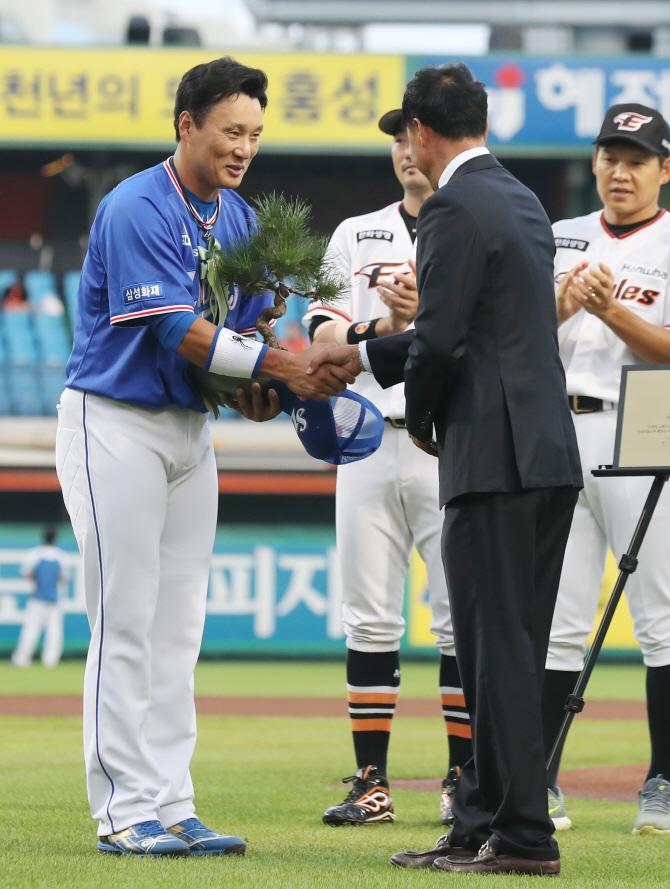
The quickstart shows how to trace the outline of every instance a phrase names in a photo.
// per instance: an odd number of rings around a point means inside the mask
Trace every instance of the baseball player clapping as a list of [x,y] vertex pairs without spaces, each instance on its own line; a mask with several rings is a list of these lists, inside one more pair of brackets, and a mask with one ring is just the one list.
[[[612,461],[622,365],[641,363],[670,364],[670,215],[658,205],[660,188],[670,180],[670,129],[659,112],[636,103],[610,107],[604,120],[593,157],[593,170],[603,210],[555,224],[558,337],[583,467],[585,487],[579,496],[565,558],[549,646],[543,705],[547,754],[551,748],[564,714],[563,706],[583,665],[586,642],[593,625],[608,547],[618,556],[626,550],[650,485],[645,478],[596,479],[589,470]],[[634,833],[670,832],[670,689],[670,559],[667,538],[670,521],[670,494],[663,493],[640,553],[639,567],[628,582],[626,593],[647,670],[647,697],[652,756],[646,783],[642,789]],[[571,826],[554,774],[549,776],[549,809],[558,830]]]

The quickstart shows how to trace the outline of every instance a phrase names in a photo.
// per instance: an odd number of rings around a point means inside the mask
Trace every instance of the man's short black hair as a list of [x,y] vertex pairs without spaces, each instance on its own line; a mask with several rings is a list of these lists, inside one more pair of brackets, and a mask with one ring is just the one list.
[[427,66],[419,69],[408,84],[404,95],[402,108],[404,124],[412,126],[412,120],[417,119],[443,137],[453,140],[483,136],[486,130],[487,114],[487,96],[484,84],[476,80],[466,65],[461,62],[450,62],[439,67]]
[[262,70],[248,67],[230,57],[226,56],[207,63],[199,64],[185,73],[177,90],[174,111],[174,123],[177,143],[180,141],[179,128],[179,118],[183,111],[189,111],[197,127],[200,128],[211,109],[220,100],[244,94],[259,101],[262,109],[266,109],[268,78]]

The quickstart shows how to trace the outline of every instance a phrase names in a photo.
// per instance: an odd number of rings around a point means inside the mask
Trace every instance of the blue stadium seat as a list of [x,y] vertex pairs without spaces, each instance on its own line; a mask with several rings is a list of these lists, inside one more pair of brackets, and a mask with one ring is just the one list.
[[33,316],[39,356],[44,364],[51,365],[65,365],[69,357],[71,349],[71,340],[67,330],[64,316],[56,316],[37,313]]
[[63,284],[64,297],[71,329],[74,330],[74,326],[76,313],[77,295],[80,277],[80,271],[70,271],[64,275]]
[[38,312],[34,316],[34,322],[39,354],[41,359],[41,371],[40,375],[42,400],[42,413],[53,416],[57,413],[56,406],[65,386],[66,375],[65,368],[71,349],[71,340],[66,327],[67,323],[64,316],[45,315]]
[[0,272],[0,297],[1,299],[8,287],[10,287],[19,277],[16,271],[2,269]]
[[1,327],[0,328],[0,416],[11,414],[12,410],[8,389],[7,366],[7,359],[8,359]]
[[43,411],[38,365],[39,357],[36,346],[31,316],[23,313],[3,312],[3,324],[7,354],[7,371],[8,391],[12,412],[17,414],[30,416],[41,415]]
[[55,274],[48,271],[33,270],[25,273],[24,282],[26,289],[28,300],[35,309],[39,311],[42,303],[45,298],[58,298],[57,293]]

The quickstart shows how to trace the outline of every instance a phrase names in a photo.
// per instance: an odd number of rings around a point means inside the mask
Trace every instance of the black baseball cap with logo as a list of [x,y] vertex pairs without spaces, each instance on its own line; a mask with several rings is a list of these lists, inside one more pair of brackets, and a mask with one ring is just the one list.
[[610,142],[624,140],[664,157],[670,156],[670,129],[664,117],[655,109],[636,103],[616,104],[608,109],[599,134],[593,144],[602,145]]
[[396,134],[404,129],[401,109],[394,109],[384,114],[380,119],[378,123],[379,129],[387,135],[395,137]]

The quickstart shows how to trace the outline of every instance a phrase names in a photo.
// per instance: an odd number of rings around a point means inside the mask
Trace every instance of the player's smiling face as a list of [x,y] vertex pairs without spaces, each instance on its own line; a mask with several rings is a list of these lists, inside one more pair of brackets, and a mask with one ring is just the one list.
[[593,167],[598,193],[605,207],[605,220],[613,224],[631,224],[652,217],[657,210],[660,186],[670,180],[670,159],[659,163],[659,156],[633,144],[620,141],[598,147],[593,158]]
[[410,157],[410,152],[408,136],[406,131],[402,130],[395,136],[391,151],[392,160],[396,177],[405,190],[424,190],[429,187],[427,179],[419,170]]
[[185,185],[205,200],[213,200],[221,188],[238,188],[251,161],[258,151],[260,138],[263,127],[261,106],[259,101],[241,93],[237,96],[222,99],[210,110],[200,127],[196,126],[189,112],[183,112],[180,122],[180,143],[176,157],[178,171]]

